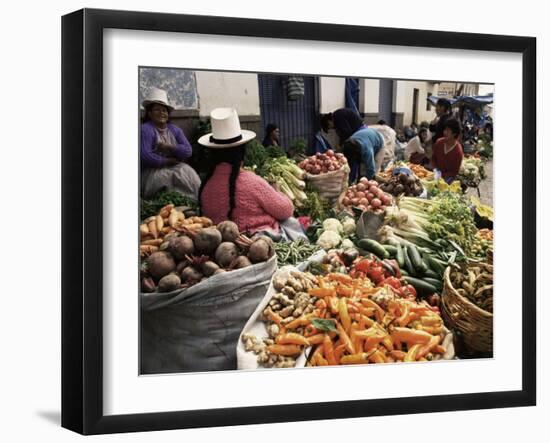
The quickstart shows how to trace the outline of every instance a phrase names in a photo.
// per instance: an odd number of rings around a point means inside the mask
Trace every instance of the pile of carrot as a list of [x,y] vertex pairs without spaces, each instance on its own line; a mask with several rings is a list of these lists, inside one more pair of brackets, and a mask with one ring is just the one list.
[[275,339],[275,344],[267,347],[268,352],[279,355],[297,355],[312,346],[308,361],[309,366],[319,366],[378,363],[425,361],[431,360],[446,352],[441,343],[444,337],[443,319],[425,303],[398,298],[389,287],[379,288],[373,286],[369,279],[354,279],[344,274],[334,273],[323,277],[318,277],[318,286],[309,290],[309,294],[318,298],[313,312],[286,324],[274,314],[269,319],[279,325],[279,333]]
[[164,237],[169,234],[187,229],[194,230],[212,226],[213,222],[208,218],[195,216],[186,218],[183,212],[176,210],[173,204],[169,204],[160,209],[157,215],[150,216],[140,224],[140,254],[142,258],[150,255],[159,250],[161,244],[165,241]]

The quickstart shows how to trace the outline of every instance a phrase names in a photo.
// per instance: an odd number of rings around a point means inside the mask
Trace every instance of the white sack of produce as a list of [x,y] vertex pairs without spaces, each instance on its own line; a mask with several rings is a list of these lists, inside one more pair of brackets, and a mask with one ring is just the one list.
[[276,257],[272,256],[269,260],[240,269],[215,275],[189,288],[166,293],[140,293],[141,316],[140,365],[141,373],[155,373],[190,372],[237,369],[237,360],[235,351],[239,333],[264,296],[277,265]]
[[331,149],[325,154],[319,153],[304,160],[299,164],[300,168],[306,171],[306,181],[310,183],[319,194],[323,198],[332,202],[338,199],[341,195],[347,189],[350,170],[345,157],[339,153],[335,154]]
[[275,295],[279,292],[280,288],[276,289],[278,282],[287,280],[291,276],[291,272],[297,272],[296,268],[292,266],[285,266],[273,275],[271,283],[267,292],[245,325],[242,331],[237,344],[237,369],[253,369],[273,367],[304,367],[306,363],[306,355],[307,351],[295,357],[284,357],[276,361],[267,361],[262,364],[259,361],[262,352],[260,348],[265,349],[271,342],[266,342],[263,340],[270,340],[270,335],[266,327],[266,323],[262,319],[262,313],[269,305]]

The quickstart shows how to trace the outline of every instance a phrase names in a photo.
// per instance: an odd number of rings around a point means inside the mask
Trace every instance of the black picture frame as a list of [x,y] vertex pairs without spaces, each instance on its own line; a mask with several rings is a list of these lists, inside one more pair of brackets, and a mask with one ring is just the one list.
[[[221,17],[84,9],[64,16],[62,22],[62,426],[82,434],[95,434],[340,418],[528,406],[536,405],[536,100],[536,38],[525,37],[401,29]],[[523,133],[522,148],[523,219],[522,310],[522,390],[513,391],[299,404],[295,404],[106,416],[103,412],[102,274],[103,136],[102,111],[103,77],[103,31],[107,28],[293,39],[389,45],[509,52],[522,54],[523,92],[521,116]]]

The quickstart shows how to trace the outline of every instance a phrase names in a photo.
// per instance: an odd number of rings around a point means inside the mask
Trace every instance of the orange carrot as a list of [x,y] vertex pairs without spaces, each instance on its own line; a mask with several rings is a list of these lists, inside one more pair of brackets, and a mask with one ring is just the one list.
[[349,316],[346,300],[342,298],[341,300],[340,298],[338,309],[340,320],[341,321],[345,331],[349,331],[351,324],[351,320]]
[[310,322],[309,318],[307,316],[303,315],[302,316],[286,324],[286,328],[289,329],[295,329],[301,326],[307,326]]
[[326,359],[329,365],[337,365],[338,363],[336,359],[334,354],[334,350],[332,342],[329,336],[325,335],[323,343],[324,353]]
[[369,361],[373,363],[384,363],[387,361],[386,360],[383,354],[377,348],[369,357]]
[[328,300],[328,307],[329,307],[332,314],[337,314],[339,311],[339,299],[335,296],[333,297],[329,297]]
[[424,357],[430,352],[431,352],[434,347],[438,345],[442,337],[438,336],[433,336],[430,341],[430,342],[420,347],[417,354],[417,359],[423,358]]
[[332,281],[335,281],[344,285],[348,286],[352,285],[353,282],[353,278],[352,278],[348,275],[340,273],[331,273],[329,274],[328,275],[328,279]]
[[306,338],[309,345],[312,345],[319,344],[323,343],[325,334],[320,333],[313,335],[312,335]]
[[393,350],[389,352],[391,353],[390,354],[394,359],[399,360],[404,360],[406,353],[402,351],[397,350]]
[[363,353],[359,353],[343,356],[340,360],[340,364],[344,365],[355,364],[367,364],[369,361],[369,354],[365,352],[361,352]]
[[334,296],[335,294],[335,290],[334,288],[330,288],[316,287],[318,288],[313,288],[308,290],[309,295],[322,298],[325,297],[330,296]]
[[288,345],[276,344],[267,346],[266,350],[273,354],[287,356],[292,356],[300,354],[302,352],[302,348],[300,346],[288,344]]
[[391,334],[392,339],[397,342],[404,342],[408,344],[425,344],[429,342],[432,336],[432,335],[424,331],[416,330],[408,329],[410,328],[395,327]]
[[276,336],[275,342],[282,345],[289,344],[309,346],[309,343],[308,339],[299,334],[295,333],[284,333]]
[[345,344],[340,344],[334,347],[334,354],[336,361],[340,361],[341,358],[345,351]]
[[346,349],[350,354],[354,354],[355,350],[351,341],[348,335],[340,323],[338,323],[337,326],[338,333],[340,338],[345,345]]
[[403,361],[406,362],[412,362],[416,361],[418,353],[418,352],[421,346],[421,344],[414,344],[408,351]]

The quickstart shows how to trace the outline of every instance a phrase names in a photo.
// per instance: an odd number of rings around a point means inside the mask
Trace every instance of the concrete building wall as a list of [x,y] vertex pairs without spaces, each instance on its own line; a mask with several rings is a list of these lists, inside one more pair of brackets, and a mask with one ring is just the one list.
[[208,117],[213,109],[219,107],[232,107],[236,108],[239,116],[260,116],[260,110],[259,91],[257,74],[196,71],[196,78],[199,103],[199,113],[201,117]]
[[363,86],[361,90],[361,96],[363,99],[363,105],[361,110],[366,114],[378,114],[379,110],[379,97],[380,81],[376,79],[363,79]]
[[478,91],[479,95],[487,95],[491,93],[494,93],[494,84],[480,84],[479,87]]
[[418,89],[417,116],[417,124],[425,120],[430,122],[435,116],[435,110],[432,106],[428,108],[426,100],[428,94],[437,95],[437,87],[434,83],[428,82],[404,81],[394,81],[394,105],[393,109],[394,113],[403,115],[402,125],[411,125],[413,117],[413,106],[414,88]]
[[329,77],[319,77],[319,112],[322,114],[332,112],[345,106],[345,78]]

